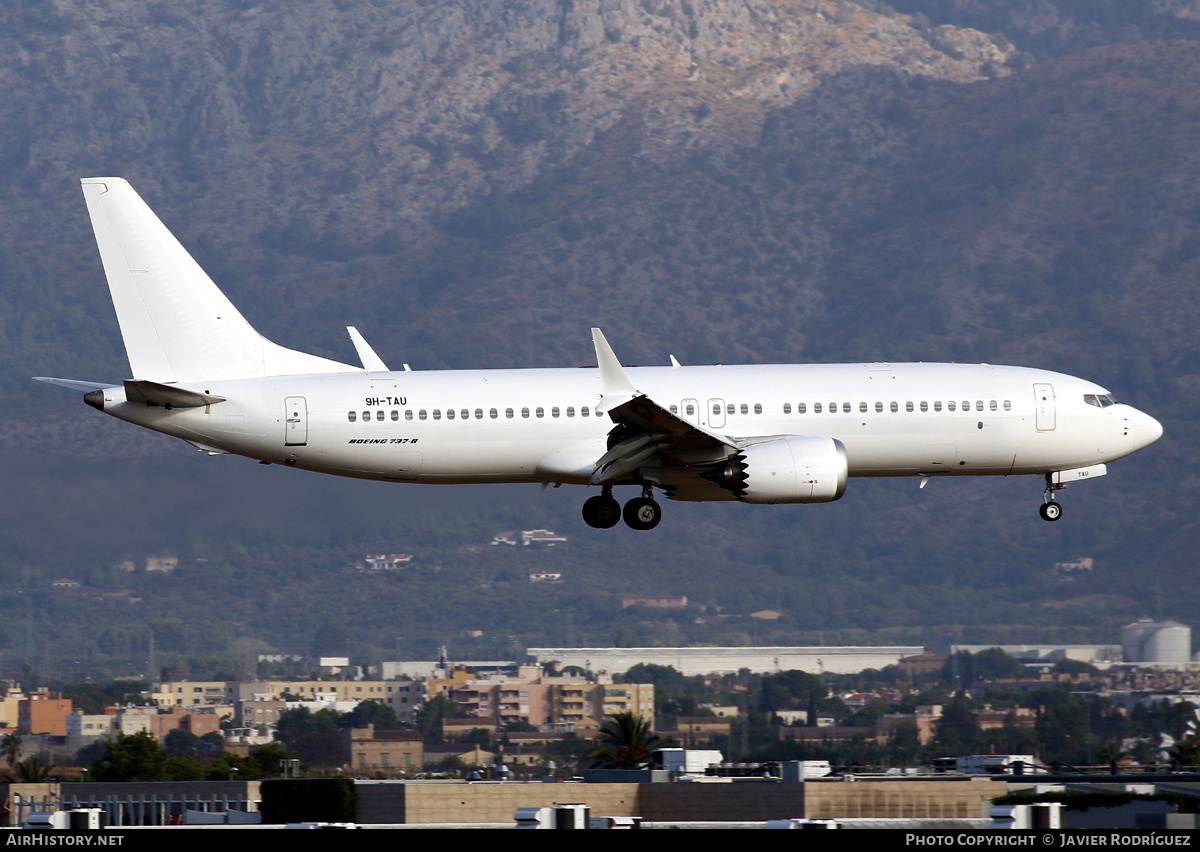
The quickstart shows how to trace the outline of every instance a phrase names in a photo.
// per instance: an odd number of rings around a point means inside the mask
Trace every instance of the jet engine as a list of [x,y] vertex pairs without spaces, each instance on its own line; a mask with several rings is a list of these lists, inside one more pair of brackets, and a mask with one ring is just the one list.
[[832,502],[841,498],[845,492],[848,475],[847,455],[843,443],[830,437],[792,436],[750,445],[702,476],[730,492],[742,502],[763,504]]

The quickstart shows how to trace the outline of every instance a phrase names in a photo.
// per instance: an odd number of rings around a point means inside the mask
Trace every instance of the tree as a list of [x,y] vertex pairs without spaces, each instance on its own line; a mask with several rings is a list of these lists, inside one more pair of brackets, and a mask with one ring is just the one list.
[[400,724],[392,707],[378,700],[367,700],[361,702],[350,712],[343,716],[340,723],[342,727],[364,727],[368,724],[373,724],[375,730],[395,730],[400,728]]
[[41,783],[50,779],[50,774],[54,766],[48,753],[44,752],[39,753],[17,763],[14,767],[19,781],[25,783]]
[[615,769],[637,769],[653,764],[653,751],[672,744],[673,740],[663,739],[653,732],[651,722],[629,711],[608,715],[596,738],[597,744],[584,755],[584,759],[596,768]]
[[440,695],[426,701],[413,715],[417,730],[422,734],[426,743],[435,744],[444,742],[442,722],[446,718],[455,718],[465,715],[463,709],[457,704],[444,696]]
[[159,744],[153,735],[146,730],[131,735],[119,734],[115,740],[105,740],[106,748],[104,756],[93,761],[90,767],[91,778],[96,781],[167,781],[200,780],[202,776],[200,762],[196,759],[173,754]]
[[168,732],[164,738],[163,746],[173,754],[191,756],[198,754],[199,750],[200,738],[193,733],[181,728],[177,728]]
[[790,670],[763,677],[759,699],[759,710],[768,714],[780,709],[806,709],[809,713],[809,725],[816,725],[815,715],[828,693],[828,688],[815,676],[799,670]]
[[15,767],[19,758],[22,744],[22,737],[16,732],[5,735],[0,746],[0,751],[2,751],[10,767]]

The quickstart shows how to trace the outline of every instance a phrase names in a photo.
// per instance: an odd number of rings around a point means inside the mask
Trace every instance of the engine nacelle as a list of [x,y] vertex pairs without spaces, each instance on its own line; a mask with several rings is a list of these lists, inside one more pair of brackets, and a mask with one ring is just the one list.
[[761,504],[833,502],[844,495],[848,478],[848,465],[846,452],[842,443],[834,438],[809,436],[793,436],[751,445],[704,477],[730,491],[740,501]]

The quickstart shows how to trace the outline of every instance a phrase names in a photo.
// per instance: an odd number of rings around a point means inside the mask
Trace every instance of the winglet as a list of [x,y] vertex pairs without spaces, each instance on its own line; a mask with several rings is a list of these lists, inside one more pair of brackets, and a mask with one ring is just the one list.
[[639,396],[639,392],[635,387],[599,328],[591,328],[601,380],[601,399],[594,407],[596,414],[605,413]]
[[348,325],[347,330],[362,364],[365,370],[372,372],[389,372],[386,365],[356,328]]
[[636,389],[599,328],[591,328],[592,336],[601,377],[601,390],[603,394],[637,394]]

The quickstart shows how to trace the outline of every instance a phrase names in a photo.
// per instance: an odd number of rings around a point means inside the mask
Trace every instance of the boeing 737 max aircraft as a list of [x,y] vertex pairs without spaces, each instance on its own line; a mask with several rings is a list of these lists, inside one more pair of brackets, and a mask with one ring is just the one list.
[[[938,476],[1037,474],[1046,477],[1040,516],[1052,522],[1062,515],[1055,493],[1069,483],[1103,476],[1107,464],[1159,439],[1161,424],[1093,383],[1055,372],[984,364],[856,364],[751,366],[679,366],[624,368],[598,328],[591,331],[599,369],[390,371],[354,327],[348,330],[363,366],[358,367],[283,348],[258,335],[124,179],[87,178],[82,187],[134,378],[118,384],[44,378],[40,380],[84,391],[86,403],[114,417],[177,437],[210,454],[230,453],[316,472],[396,482],[581,484],[600,489],[583,504],[583,517],[592,527],[613,527],[621,517],[634,529],[652,529],[662,517],[653,489],[681,501],[739,500],[750,503],[817,503],[838,500],[851,477]],[[621,509],[611,492],[623,484],[640,489]]]

